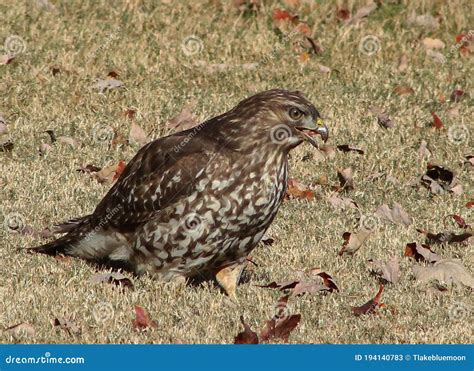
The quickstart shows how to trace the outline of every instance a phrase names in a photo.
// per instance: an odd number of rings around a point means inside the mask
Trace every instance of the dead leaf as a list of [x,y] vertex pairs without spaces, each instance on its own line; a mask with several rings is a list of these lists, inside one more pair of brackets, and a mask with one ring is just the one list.
[[444,128],[444,126],[441,120],[438,115],[434,112],[431,112],[431,114],[433,118],[432,126],[438,129],[440,129]]
[[413,266],[413,272],[415,277],[421,285],[429,282],[435,280],[444,285],[461,284],[474,289],[474,279],[467,271],[458,259],[443,259],[438,261],[432,266],[427,267],[419,266]]
[[137,144],[141,146],[145,145],[149,140],[146,133],[145,132],[139,125],[134,122],[132,122],[129,134],[129,142],[132,144]]
[[126,288],[133,290],[134,286],[130,279],[119,272],[109,272],[105,273],[101,273],[97,274],[91,277],[90,282],[95,283],[109,283]]
[[467,202],[465,205],[466,208],[470,208],[469,209],[474,207],[474,200]]
[[423,139],[418,150],[419,157],[422,159],[426,157],[427,158],[431,157],[432,154],[431,151],[428,149],[427,142],[424,140]]
[[352,307],[352,312],[357,316],[371,314],[375,313],[376,309],[380,307],[382,304],[381,305],[380,300],[384,287],[384,285],[380,285],[380,287],[377,293],[374,298],[370,300],[366,303],[361,306],[357,307]]
[[11,55],[8,54],[4,55],[0,55],[0,65],[7,65],[11,63],[16,57],[15,55]]
[[404,256],[409,257],[413,257],[417,261],[425,261],[429,263],[435,263],[443,258],[432,251],[430,245],[420,244],[416,242],[407,244],[405,249]]
[[356,233],[346,232],[342,235],[344,242],[342,247],[338,254],[339,256],[343,256],[345,254],[352,256],[357,252],[370,235],[372,232],[365,229],[361,229]]
[[422,40],[422,42],[423,44],[426,49],[442,49],[445,47],[445,43],[439,39],[435,39],[428,37],[427,37]]
[[346,209],[346,208],[350,208],[357,209],[358,207],[357,203],[353,200],[350,198],[344,197],[340,197],[336,195],[333,195],[328,198],[329,203],[335,208]]
[[82,332],[80,327],[72,320],[62,317],[58,317],[54,319],[53,324],[54,327],[58,327],[66,332],[71,335],[78,335]]
[[450,215],[448,215],[448,217],[452,217],[453,219],[459,227],[463,229],[467,229],[470,228],[470,224],[469,226],[464,219],[460,215],[452,214]]
[[288,178],[288,186],[286,196],[290,199],[300,199],[313,200],[314,198],[314,192],[307,186],[299,182],[292,178]]
[[394,88],[394,93],[398,95],[399,96],[408,96],[415,93],[415,92],[411,87],[407,86],[398,86]]
[[57,142],[71,146],[72,148],[76,148],[79,146],[77,140],[67,136],[60,136],[56,138]]
[[0,143],[0,152],[12,152],[14,145],[12,141],[8,140],[7,141],[1,142]]
[[446,168],[436,165],[428,164],[426,173],[422,176],[420,180],[422,185],[428,189],[434,194],[442,194],[446,191],[451,191],[454,186],[456,186],[456,178],[453,172]]
[[401,276],[398,257],[394,256],[386,262],[380,260],[370,261],[373,271],[378,275],[385,281],[389,283],[397,283]]
[[251,329],[249,325],[245,323],[243,316],[241,316],[240,319],[241,322],[244,327],[244,331],[239,333],[235,338],[234,340],[234,344],[258,344],[259,342],[258,335],[253,331]]
[[331,72],[331,68],[323,65],[322,64],[318,64],[318,67],[319,71],[325,74],[330,74]]
[[386,221],[390,222],[394,224],[400,224],[406,226],[413,224],[413,220],[403,208],[400,204],[395,202],[391,210],[388,205],[384,204],[378,207],[378,208],[374,214]]
[[195,117],[192,112],[196,106],[196,102],[192,101],[183,107],[182,111],[176,116],[167,122],[166,125],[169,129],[176,131],[183,131],[195,127],[198,123]]
[[97,79],[97,83],[93,86],[98,89],[100,93],[104,93],[106,91],[118,88],[124,85],[122,81],[115,79],[104,79],[106,80],[101,79]]
[[158,326],[156,322],[150,319],[149,315],[146,310],[141,307],[137,305],[135,305],[135,314],[136,318],[132,321],[132,325],[135,330],[144,330],[150,328],[157,328]]
[[439,21],[434,17],[430,14],[426,14],[418,15],[413,11],[409,16],[407,20],[408,25],[420,27],[433,30],[438,28],[439,26]]
[[124,111],[123,114],[125,117],[131,120],[135,120],[134,119],[136,115],[136,110],[132,109],[128,109]]
[[267,322],[265,328],[261,331],[260,336],[261,341],[268,341],[274,339],[280,339],[284,341],[288,341],[289,336],[292,331],[296,328],[299,323],[301,319],[301,315],[297,314],[288,316],[286,314],[286,307],[288,299],[288,295],[279,299],[275,307],[281,310],[283,314],[278,313],[275,317],[268,321]]
[[348,9],[344,7],[343,7],[336,9],[336,18],[343,21],[348,21],[351,17],[351,15]]
[[35,329],[32,324],[26,323],[19,323],[19,324],[6,328],[4,331],[15,337],[26,337],[30,338],[35,336]]
[[275,239],[267,235],[264,235],[261,240],[262,243],[267,246],[272,246],[274,244],[275,240]]
[[359,22],[364,18],[368,17],[377,7],[377,3],[372,3],[370,4],[362,7],[358,9],[354,16],[348,21],[348,24],[355,24]]
[[290,14],[288,11],[281,9],[278,8],[274,9],[272,18],[275,23],[284,22],[288,21],[294,23],[298,21],[298,16]]
[[437,244],[441,244],[448,243],[448,244],[455,243],[462,243],[474,235],[472,229],[467,229],[464,233],[460,234],[456,234],[452,232],[442,232],[435,234],[429,232],[425,230],[417,229],[418,232],[423,234],[426,236],[428,244],[433,243]]
[[394,124],[392,120],[387,114],[383,113],[382,113],[377,116],[377,121],[380,127],[387,129],[390,128],[394,127]]
[[348,144],[344,144],[342,145],[337,145],[337,149],[343,152],[355,152],[359,154],[364,154],[364,152],[362,149],[352,146]]
[[99,182],[99,183],[104,184],[109,184],[113,182],[117,179],[119,175],[118,174],[122,172],[124,167],[125,167],[125,163],[122,161],[120,161],[116,164],[114,164],[107,166],[96,172],[91,173],[91,176]]
[[353,173],[352,168],[349,167],[342,170],[338,171],[337,175],[339,180],[341,189],[344,190],[353,190],[354,188]]
[[455,103],[457,103],[461,101],[466,95],[464,91],[457,89],[455,90],[453,90],[452,94],[451,92],[450,100]]

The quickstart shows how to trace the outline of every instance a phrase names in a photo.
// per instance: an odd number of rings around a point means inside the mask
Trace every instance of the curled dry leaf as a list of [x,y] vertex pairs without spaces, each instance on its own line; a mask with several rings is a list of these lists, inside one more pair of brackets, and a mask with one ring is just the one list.
[[5,54],[7,55],[0,55],[0,65],[7,65],[11,63],[16,57],[15,55]]
[[136,318],[132,321],[132,325],[135,330],[144,330],[150,328],[157,328],[158,326],[156,322],[150,319],[149,315],[146,310],[141,307],[137,305],[135,307],[135,316]]
[[408,86],[405,86],[401,85],[403,86],[398,86],[394,88],[394,93],[398,95],[399,96],[407,96],[411,95],[415,93],[414,89]]
[[366,303],[361,306],[357,307],[352,307],[352,311],[356,316],[363,315],[371,314],[375,313],[375,312],[377,308],[382,306],[382,303],[380,303],[380,299],[384,288],[384,285],[380,285],[380,287],[377,293],[374,298],[370,300]]
[[5,329],[4,331],[8,333],[14,337],[34,337],[35,335],[35,329],[32,324],[26,323],[20,323],[15,325],[14,325]]
[[425,261],[429,263],[435,263],[443,258],[432,251],[430,246],[425,244],[420,244],[416,242],[412,243],[408,243],[405,248],[404,256],[409,257],[413,257],[417,261]]
[[428,148],[428,145],[426,141],[424,140],[422,140],[420,146],[418,150],[419,157],[422,159],[431,157],[432,153],[431,152]]
[[360,248],[370,235],[372,232],[365,229],[360,229],[357,233],[345,232],[343,235],[344,242],[342,247],[338,254],[340,256],[347,254],[351,256],[355,254]]
[[277,289],[280,291],[290,290],[293,296],[301,295],[306,293],[323,292],[330,292],[339,291],[338,287],[331,276],[325,272],[324,272],[319,269],[313,269],[311,272],[312,278],[305,278],[300,280],[296,280],[279,282],[274,281],[266,285],[258,285],[258,287],[264,288]]
[[275,240],[275,239],[265,234],[262,238],[261,241],[264,245],[268,246],[272,246],[274,244]]
[[137,144],[141,146],[145,145],[149,140],[146,133],[145,132],[137,123],[133,122],[132,122],[129,134],[129,142],[132,144]]
[[97,274],[91,277],[90,282],[95,283],[110,283],[119,286],[131,289],[132,290],[134,289],[134,285],[130,279],[119,272],[109,272],[105,273],[101,273]]
[[352,168],[348,167],[339,171],[337,173],[341,188],[338,190],[353,190],[354,188],[353,173]]
[[387,205],[385,204],[382,205],[376,210],[375,215],[386,221],[390,222],[394,224],[400,224],[405,226],[409,226],[413,223],[413,219],[403,208],[400,204],[395,202],[392,209]]
[[98,89],[100,93],[104,93],[106,91],[115,89],[120,87],[124,85],[123,82],[114,78],[109,78],[111,79],[104,79],[106,80],[101,79],[97,79],[97,83],[93,86]]
[[442,284],[448,285],[461,284],[474,289],[474,279],[467,271],[458,259],[443,259],[438,261],[432,266],[427,267],[419,266],[413,266],[413,274],[420,284],[425,284],[431,281],[435,280]]
[[66,332],[71,335],[78,335],[82,333],[81,329],[73,320],[62,317],[58,317],[53,320],[53,325],[54,327],[58,327]]
[[258,344],[259,342],[258,336],[244,320],[243,315],[242,317],[241,315],[240,320],[244,328],[244,331],[239,333],[235,338],[234,340],[234,344]]
[[358,205],[353,199],[345,197],[340,197],[336,195],[331,195],[328,199],[329,203],[335,208],[345,209],[348,208],[358,209]]
[[447,244],[456,243],[461,243],[473,236],[473,232],[471,228],[466,229],[464,233],[458,234],[451,232],[442,232],[435,234],[429,232],[425,230],[417,229],[418,232],[424,234],[426,237],[428,244],[433,243],[440,244],[449,243]]
[[76,170],[88,174],[89,174],[101,184],[109,184],[117,180],[120,175],[123,171],[126,165],[124,161],[120,160],[117,164],[110,165],[101,169],[99,167],[92,165],[88,165]]
[[362,155],[364,152],[362,149],[352,146],[348,144],[343,144],[345,145],[338,145],[337,148],[339,151],[346,152],[355,152]]
[[362,19],[367,17],[377,8],[377,4],[373,2],[369,4],[358,9],[357,11],[352,18],[348,20],[348,24],[354,24],[359,23]]
[[450,99],[451,101],[456,103],[461,101],[466,95],[464,91],[462,90],[456,89],[455,91],[454,89],[450,96]]
[[386,262],[378,260],[373,261],[369,261],[373,272],[380,276],[384,281],[390,283],[394,283],[398,282],[401,276],[398,257],[394,256]]
[[189,129],[196,126],[198,123],[196,117],[192,113],[196,106],[196,102],[192,101],[185,105],[182,110],[178,115],[174,117],[166,123],[166,127],[174,131],[180,131]]
[[437,129],[440,129],[444,128],[444,125],[439,117],[435,112],[431,112],[432,117],[433,119],[432,126]]
[[457,186],[456,178],[453,172],[446,168],[436,165],[428,164],[426,173],[422,176],[420,180],[422,185],[428,189],[434,194],[442,194],[448,191],[454,192],[457,191],[455,187]]
[[314,192],[307,186],[303,184],[292,178],[288,178],[288,184],[286,196],[289,199],[293,198],[310,200],[314,199]]
[[449,215],[448,216],[448,217],[452,217],[455,222],[459,227],[463,229],[467,229],[470,228],[470,224],[469,226],[464,219],[459,215],[453,214]]

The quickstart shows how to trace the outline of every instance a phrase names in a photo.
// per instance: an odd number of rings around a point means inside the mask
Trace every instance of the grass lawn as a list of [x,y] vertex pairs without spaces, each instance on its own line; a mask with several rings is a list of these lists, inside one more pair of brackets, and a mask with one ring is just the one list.
[[[472,41],[473,1],[380,1],[370,10],[362,0],[332,1],[291,0],[281,1],[135,1],[27,1],[1,0],[0,5],[0,113],[7,125],[0,128],[0,315],[0,329],[23,323],[26,331],[0,330],[0,342],[105,343],[231,343],[241,330],[240,315],[256,331],[279,311],[275,303],[284,293],[257,285],[300,279],[316,267],[332,276],[340,292],[310,293],[289,298],[286,314],[301,314],[299,325],[290,333],[290,343],[471,343],[472,333],[474,252],[472,238],[460,243],[430,243],[433,252],[445,259],[459,259],[467,273],[463,285],[437,281],[422,282],[412,273],[419,267],[432,268],[434,264],[403,256],[408,242],[425,243],[425,236],[416,230],[463,233],[450,215],[459,215],[469,224],[474,222],[473,208],[467,207],[474,197],[474,169],[465,156],[473,155],[473,77]],[[90,213],[111,186],[77,170],[87,164],[104,167],[130,160],[141,145],[127,142],[132,122],[142,128],[150,140],[170,133],[166,123],[186,107],[199,122],[226,111],[247,96],[273,87],[303,91],[320,111],[332,133],[324,152],[304,144],[291,153],[290,176],[310,188],[311,197],[294,197],[285,201],[267,234],[275,240],[272,245],[258,245],[238,290],[239,302],[232,302],[211,280],[198,286],[156,282],[148,277],[132,278],[135,290],[121,289],[111,284],[90,282],[98,270],[78,259],[59,259],[26,253],[20,249],[44,243],[37,232],[58,222]],[[401,276],[397,282],[386,284],[375,313],[357,316],[350,310],[376,296],[381,280],[372,274],[369,259],[386,261],[395,256],[399,260]],[[429,163],[451,169],[461,187],[435,194],[420,183]],[[384,203],[391,207],[397,202],[414,220],[408,225],[387,222],[373,213]],[[345,232],[357,233],[365,228],[372,232],[355,254],[339,256]],[[138,332],[132,326],[135,305],[145,308],[157,327]],[[352,168],[353,188],[339,189],[338,171]],[[359,207],[334,207],[330,197],[351,198]],[[100,93],[96,79],[123,85]],[[364,153],[339,151],[334,147],[345,144],[362,149]],[[55,318],[67,322],[62,329],[54,324]],[[361,8],[370,14],[359,19],[357,13]],[[54,144],[46,130],[52,130],[57,140]],[[394,126],[382,127],[388,116]],[[22,234],[11,231],[19,222]]]

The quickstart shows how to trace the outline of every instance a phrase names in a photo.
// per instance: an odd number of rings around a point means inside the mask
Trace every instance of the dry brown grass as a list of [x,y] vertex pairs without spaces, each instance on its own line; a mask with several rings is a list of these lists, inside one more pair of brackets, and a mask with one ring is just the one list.
[[[2,306],[1,328],[28,321],[36,328],[35,336],[15,338],[0,331],[1,342],[102,343],[229,343],[241,328],[239,317],[242,313],[255,329],[273,315],[277,293],[255,285],[294,278],[298,272],[318,266],[333,276],[342,291],[324,296],[314,294],[290,299],[290,311],[302,314],[302,321],[289,339],[294,343],[471,343],[472,331],[467,323],[473,308],[471,290],[456,286],[444,292],[425,286],[416,286],[410,271],[415,262],[402,257],[406,242],[423,241],[416,229],[444,230],[444,216],[457,213],[474,223],[472,211],[464,206],[473,193],[474,174],[461,167],[463,156],[472,152],[472,97],[455,104],[448,101],[451,91],[456,87],[472,94],[472,58],[454,54],[444,65],[428,57],[420,41],[427,36],[443,40],[447,46],[440,52],[447,56],[457,34],[472,28],[472,1],[387,1],[358,26],[348,27],[335,20],[335,3],[306,1],[294,11],[311,26],[311,33],[321,44],[325,51],[302,65],[289,45],[269,59],[278,39],[271,17],[274,8],[286,6],[279,2],[266,2],[256,14],[241,13],[227,1],[204,1],[186,5],[182,2],[127,1],[110,7],[109,2],[62,2],[51,12],[34,4],[5,0],[0,3],[3,24],[0,33],[0,42],[15,34],[25,40],[27,48],[11,65],[0,66],[0,111],[9,123],[7,136],[15,145],[11,154],[0,152],[1,210],[3,217],[19,212],[28,224],[38,229],[58,221],[90,213],[108,188],[75,170],[87,162],[101,166],[132,157],[137,148],[125,145],[111,150],[93,136],[99,127],[111,127],[126,137],[131,123],[121,112],[130,108],[137,110],[137,122],[154,138],[166,133],[164,123],[193,98],[198,102],[194,113],[202,120],[228,110],[241,99],[255,92],[275,87],[302,90],[315,103],[332,129],[331,144],[352,144],[365,149],[365,155],[337,152],[334,159],[301,161],[303,156],[313,151],[304,145],[291,156],[291,176],[310,185],[326,174],[330,185],[337,184],[336,170],[352,166],[356,188],[346,195],[357,201],[360,211],[336,210],[327,202],[330,186],[315,186],[316,198],[312,201],[286,201],[268,234],[277,239],[273,246],[259,246],[253,255],[259,267],[254,267],[249,281],[239,287],[240,304],[234,304],[211,282],[196,287],[157,283],[146,277],[134,279],[135,291],[122,292],[111,285],[89,283],[96,270],[79,260],[60,261],[44,256],[31,256],[17,249],[40,244],[38,237],[18,235],[1,228],[0,302]],[[372,214],[380,204],[399,202],[416,220],[410,227],[380,224],[355,257],[338,257],[343,232],[357,230],[359,216]],[[387,259],[394,254],[400,257],[402,273],[400,282],[386,287],[382,300],[391,310],[381,310],[378,315],[354,317],[349,307],[362,304],[374,295],[379,286],[367,269],[367,259]],[[426,189],[410,187],[409,182],[423,174],[428,160],[418,158],[418,146],[425,139],[433,153],[428,161],[454,169],[465,191],[461,196],[450,194],[431,196]],[[37,149],[48,128],[82,142],[76,149],[66,144],[56,144],[47,156],[39,156]],[[474,266],[472,244],[434,247],[442,256],[460,258],[471,273]],[[133,309],[136,304],[146,308],[159,327],[142,334],[132,330]],[[117,70],[125,86],[102,95],[92,88],[96,78],[103,78],[111,70]],[[442,22],[436,31],[406,24],[411,13],[437,15]],[[50,322],[56,317],[72,318],[82,329],[82,334],[72,336],[64,331],[55,331]],[[384,131],[368,111],[372,105],[383,107],[395,122],[395,128]],[[209,72],[197,63],[236,65],[269,60],[256,69],[230,68],[223,72]],[[380,40],[381,50],[370,57],[358,51],[361,38],[373,34]],[[182,53],[182,40],[192,34],[202,39],[203,51],[190,57]],[[466,138],[458,145],[449,139],[448,128],[464,125]],[[446,125],[442,131],[425,127],[435,110]],[[416,92],[404,98],[392,92],[398,85],[410,85]],[[384,180],[370,181],[367,177],[381,171],[397,179],[395,184]],[[113,310],[113,317],[95,319],[94,315],[104,304]],[[408,67],[403,73],[396,70],[401,54],[408,55]],[[346,4],[353,13],[365,2],[350,0]],[[321,73],[318,64],[332,68],[332,74]],[[459,115],[448,116],[447,108],[458,107]],[[459,303],[464,308],[460,316],[452,315]],[[50,66],[58,66],[61,72],[53,77]],[[447,103],[439,103],[441,94],[447,97]]]

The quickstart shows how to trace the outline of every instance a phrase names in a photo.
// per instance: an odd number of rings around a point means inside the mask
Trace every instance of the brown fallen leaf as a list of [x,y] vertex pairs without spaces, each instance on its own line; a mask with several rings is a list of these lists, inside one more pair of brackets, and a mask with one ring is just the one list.
[[29,338],[34,337],[36,332],[34,326],[28,323],[24,322],[25,323],[20,323],[7,328],[4,331],[8,333],[14,337],[27,337]]
[[8,54],[4,55],[0,55],[0,65],[7,65],[11,63],[16,57],[15,55],[11,55]]
[[455,103],[456,103],[460,102],[464,97],[465,99],[466,93],[462,90],[456,89],[455,91],[454,89],[450,96],[450,100]]
[[395,202],[391,210],[388,205],[384,204],[378,207],[375,214],[383,220],[396,224],[407,226],[412,225],[413,221],[412,217],[406,212],[400,204]]
[[124,85],[125,84],[121,81],[114,78],[110,78],[106,79],[97,79],[97,83],[93,86],[98,89],[100,93],[104,93],[105,91],[109,91],[120,87]]
[[444,128],[444,125],[439,117],[435,112],[431,112],[432,117],[433,119],[432,126],[437,129],[440,129]]
[[345,209],[348,208],[358,209],[358,205],[353,199],[345,197],[340,197],[336,195],[331,195],[328,199],[329,203],[335,208]]
[[384,285],[380,285],[380,287],[377,293],[374,298],[370,300],[366,303],[361,306],[357,307],[352,307],[352,312],[357,316],[371,314],[375,313],[376,309],[382,306],[382,303],[380,303],[380,299],[384,288]]
[[361,229],[356,233],[346,232],[342,235],[344,242],[342,247],[338,254],[339,256],[343,256],[345,254],[352,256],[357,252],[370,235],[373,232],[365,229]]
[[357,10],[353,17],[348,20],[348,24],[354,24],[358,23],[364,18],[368,17],[373,11],[377,9],[377,4],[373,2],[363,7],[362,7]]
[[377,115],[377,122],[379,125],[381,127],[386,129],[394,127],[394,123],[390,117],[385,113],[379,113],[381,114]]
[[109,272],[105,273],[101,273],[97,274],[91,277],[90,282],[95,283],[109,283],[126,288],[133,290],[134,286],[130,279],[119,272]]
[[455,222],[459,227],[463,229],[467,229],[470,228],[470,225],[466,223],[466,221],[460,215],[452,214],[450,215],[448,215],[448,217],[452,217]]
[[297,314],[288,316],[286,308],[288,300],[288,295],[280,298],[275,306],[279,311],[271,320],[267,321],[266,325],[260,334],[260,339],[263,341],[268,341],[273,339],[278,340],[288,341],[289,336],[292,331],[296,328],[299,323],[301,319],[301,315]]
[[136,318],[132,321],[132,325],[135,330],[144,330],[150,328],[157,328],[158,326],[156,322],[150,319],[149,315],[146,310],[141,307],[137,305],[135,305],[135,316]]
[[1,142],[0,143],[0,152],[12,152],[14,145],[12,141],[8,140],[7,141]]
[[413,257],[417,261],[425,261],[429,263],[435,263],[443,258],[432,251],[430,246],[425,244],[420,244],[416,242],[412,243],[408,243],[405,248],[404,256],[409,257]]
[[314,192],[307,186],[292,178],[288,178],[288,184],[286,196],[287,199],[303,199],[310,200],[314,199]]
[[193,101],[184,106],[181,112],[176,116],[171,119],[166,123],[166,127],[174,131],[181,131],[189,129],[195,127],[198,123],[195,117],[192,112],[195,108],[197,103]]
[[401,85],[403,86],[398,86],[394,88],[394,93],[398,95],[399,96],[408,96],[413,94],[416,92],[411,87]]
[[442,194],[448,191],[454,192],[453,190],[457,185],[457,181],[454,173],[450,170],[446,168],[436,165],[428,164],[426,173],[421,177],[420,181],[422,185],[428,189],[434,194]]
[[243,316],[241,316],[240,319],[241,322],[244,327],[244,331],[239,333],[235,338],[234,340],[234,344],[257,344],[259,343],[258,334],[251,330],[251,329],[249,325],[245,323]]
[[372,270],[375,274],[381,277],[385,282],[392,283],[397,283],[401,276],[398,257],[394,256],[386,262],[379,260],[369,260]]
[[445,232],[441,232],[436,234],[429,232],[425,230],[417,229],[418,232],[424,234],[426,237],[428,244],[432,243],[439,244],[449,243],[447,244],[456,243],[462,243],[474,235],[472,229],[467,229],[464,233],[458,234],[449,231]]
[[80,327],[72,320],[62,317],[58,317],[53,320],[53,325],[54,327],[58,327],[63,330],[67,332],[70,335],[78,335],[82,332]]
[[114,164],[107,166],[96,172],[92,172],[91,175],[92,177],[102,184],[109,184],[114,182],[119,176],[123,170],[126,164],[122,161],[120,161],[116,164]]
[[438,261],[432,266],[427,267],[419,266],[413,266],[413,274],[420,284],[425,284],[431,281],[435,280],[442,284],[448,285],[449,286],[455,284],[461,284],[474,289],[474,279],[461,264],[460,260],[454,259],[443,259]]
[[267,235],[264,235],[261,240],[262,243],[267,246],[272,246],[274,244],[275,240],[275,239]]
[[338,144],[337,149],[343,152],[355,152],[359,154],[364,154],[364,152],[362,149],[352,146],[348,144],[343,144],[345,145],[339,145]]
[[134,120],[137,112],[133,109],[128,109],[123,112],[123,116],[131,120]]
[[143,129],[136,123],[132,122],[129,134],[129,143],[133,144],[137,144],[141,146],[145,145],[149,140],[147,135]]
[[349,191],[354,189],[354,185],[353,174],[352,168],[348,167],[339,171],[337,173],[340,184],[340,189],[338,190],[347,190]]
[[422,140],[419,148],[418,151],[419,156],[421,159],[426,158],[430,158],[432,155],[431,151],[428,148],[428,143],[424,140]]
[[474,200],[467,202],[465,205],[466,208],[470,208],[469,209],[474,207]]
[[445,47],[445,43],[439,39],[435,39],[428,37],[427,37],[422,40],[423,46],[427,49],[442,49]]

